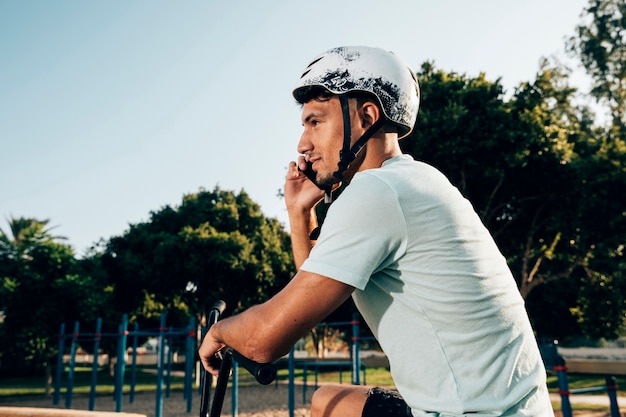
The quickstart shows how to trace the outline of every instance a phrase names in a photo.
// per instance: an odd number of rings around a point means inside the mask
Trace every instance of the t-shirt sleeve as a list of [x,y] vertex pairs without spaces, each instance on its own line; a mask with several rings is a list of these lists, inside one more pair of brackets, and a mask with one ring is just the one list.
[[330,207],[321,230],[320,236],[309,257],[302,265],[300,269],[328,277],[363,290],[367,284],[370,277],[396,260],[406,246],[406,224],[395,192],[385,181],[374,175],[364,172],[359,174]]

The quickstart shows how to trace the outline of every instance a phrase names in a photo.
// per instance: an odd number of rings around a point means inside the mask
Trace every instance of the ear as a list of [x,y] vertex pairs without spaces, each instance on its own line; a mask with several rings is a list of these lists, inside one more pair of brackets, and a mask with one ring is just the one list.
[[359,115],[361,119],[363,129],[367,129],[371,126],[377,121],[378,121],[381,115],[380,113],[380,109],[374,102],[370,101],[366,101],[360,106],[359,111]]

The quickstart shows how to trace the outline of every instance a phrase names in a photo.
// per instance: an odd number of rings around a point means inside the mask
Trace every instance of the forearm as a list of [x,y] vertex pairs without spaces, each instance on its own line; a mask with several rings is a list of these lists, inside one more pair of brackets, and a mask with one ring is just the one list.
[[205,337],[198,353],[205,367],[216,375],[217,371],[210,362],[216,352],[228,345],[243,355],[257,362],[271,362],[288,353],[293,344],[346,300],[355,288],[326,277],[300,270],[285,288],[265,303],[252,307],[240,314],[222,320],[213,325]]
[[211,346],[229,346],[248,358],[261,363],[271,362],[288,353],[295,343],[346,299],[352,291],[352,287],[315,275],[304,273],[305,279],[300,272],[285,288],[265,303],[253,306],[241,313],[217,322],[207,335]]
[[242,313],[220,321],[212,326],[208,336],[226,346],[230,347],[249,359],[261,363],[270,363],[287,354],[295,343],[303,334],[290,335],[286,333],[278,332],[274,328],[274,320],[281,321],[279,317],[265,319],[262,305],[251,307],[251,308]]
[[314,209],[312,210],[293,210],[289,211],[289,215],[291,234],[292,251],[296,268],[299,270],[302,264],[308,257],[313,246],[313,243],[310,239],[310,234],[318,224]]

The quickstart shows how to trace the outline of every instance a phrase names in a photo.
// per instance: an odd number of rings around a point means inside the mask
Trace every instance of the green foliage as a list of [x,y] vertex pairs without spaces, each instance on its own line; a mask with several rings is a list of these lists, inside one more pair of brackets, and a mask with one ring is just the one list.
[[583,13],[583,20],[577,28],[577,35],[571,37],[568,44],[569,51],[579,59],[586,70],[593,80],[592,95],[607,104],[611,111],[614,126],[620,131],[620,140],[626,140],[626,131],[623,127],[626,123],[626,3],[622,0],[591,0]]
[[89,313],[99,309],[107,299],[98,280],[82,271],[70,246],[56,242],[56,238],[45,228],[48,222],[24,218],[10,219],[11,235],[0,231],[0,309],[4,315],[4,320],[0,326],[2,334],[0,341],[0,371],[4,374],[25,374],[40,373],[56,354],[59,327],[62,322],[72,322],[80,317],[91,318]]
[[[400,143],[405,151],[440,168],[471,202],[495,238],[515,275],[538,336],[572,340],[578,337],[614,339],[626,329],[626,283],[624,255],[626,228],[626,6],[622,0],[590,0],[575,34],[568,42],[568,50],[579,59],[594,81],[592,95],[610,109],[611,118],[606,125],[597,126],[593,112],[577,100],[577,91],[569,85],[569,70],[551,59],[543,61],[534,81],[522,83],[507,99],[499,80],[489,81],[484,74],[474,77],[437,70],[432,62],[424,63],[418,75],[422,91],[422,103],[415,131]],[[168,326],[184,327],[192,315],[202,321],[215,300],[224,298],[232,313],[264,300],[280,289],[295,274],[288,236],[276,219],[267,219],[245,192],[236,193],[215,189],[184,196],[179,207],[166,206],[150,214],[149,222],[132,225],[124,234],[99,243],[84,259],[76,259],[72,249],[51,233],[47,220],[15,218],[9,220],[10,231],[0,231],[0,373],[39,373],[55,354],[59,324],[89,323],[103,317],[105,332],[115,332],[122,313],[143,327],[158,327],[161,310],[168,309]],[[349,320],[355,306],[349,300],[326,321]],[[115,342],[104,338],[102,348],[111,352]]]
[[265,218],[257,205],[243,192],[236,194],[217,188],[211,192],[202,190],[196,194],[186,195],[179,207],[165,207],[152,214],[149,222],[134,225],[122,236],[112,238],[103,255],[103,264],[111,280],[115,285],[115,303],[118,311],[134,312],[132,319],[147,320],[151,314],[146,308],[146,301],[153,303],[153,311],[166,306],[169,312],[187,308],[186,314],[195,314],[199,320],[203,320],[216,299],[224,299],[231,310],[237,310],[262,301],[283,286],[295,272],[291,256],[289,238],[277,220]]
[[536,287],[528,296],[526,300],[526,307],[532,322],[533,329],[540,338],[556,339],[564,344],[568,344],[582,334],[582,327],[583,321],[577,319],[572,313],[572,306],[576,306],[581,291],[581,281],[574,278],[568,278],[549,282]]
[[[492,83],[486,80],[483,74],[475,79],[469,79],[463,75],[435,70],[433,64],[425,63],[418,75],[422,93],[422,102],[416,128],[412,135],[401,142],[405,151],[420,159],[425,159],[445,171],[452,181],[474,201],[490,197],[489,189],[498,186],[501,180],[501,170],[510,155],[523,151],[523,144],[516,143],[515,136],[506,129],[510,124],[510,115],[502,105],[502,88],[498,82]],[[481,205],[486,206],[488,201],[481,201]],[[479,183],[477,177],[487,181]]]
[[[115,333],[122,314],[130,313],[130,320],[141,324],[142,328],[158,327],[162,309],[168,309],[168,326],[184,327],[193,314],[202,319],[215,300],[224,299],[232,311],[263,301],[287,282],[295,272],[291,255],[289,238],[277,220],[264,218],[257,205],[243,192],[237,194],[216,189],[212,192],[201,191],[184,197],[179,208],[165,207],[152,214],[149,222],[133,225],[124,235],[100,242],[84,259],[76,259],[70,246],[58,243],[47,227],[48,221],[19,218],[10,220],[11,234],[0,232],[0,371],[6,375],[40,373],[56,356],[58,330],[63,322],[69,330],[77,320],[81,322],[81,333],[95,331],[90,327],[98,317],[103,319],[103,333]],[[100,348],[114,355],[116,341],[112,338],[103,338]],[[86,343],[82,349],[90,350],[92,343]]]
[[590,271],[591,278],[581,288],[581,292],[578,301],[578,306],[571,309],[572,315],[577,319],[583,334],[592,339],[617,339],[626,327],[626,316],[622,307],[626,304],[626,281],[622,270],[619,274],[605,275],[594,271]]

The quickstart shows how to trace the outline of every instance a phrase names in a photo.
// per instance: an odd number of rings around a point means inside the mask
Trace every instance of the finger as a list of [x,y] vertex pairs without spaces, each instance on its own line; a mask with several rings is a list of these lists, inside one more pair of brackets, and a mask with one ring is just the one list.
[[[300,180],[301,179],[306,179],[306,175],[304,174],[303,169],[302,167],[298,166],[298,163],[294,162],[290,165],[290,166],[288,174],[288,179]],[[306,168],[306,163],[304,166],[305,170]]]
[[210,368],[206,370],[212,375],[216,377],[220,376],[219,375],[219,368],[215,368],[211,367]]
[[204,357],[201,356],[200,359],[202,363],[203,368],[208,372],[215,376],[217,376],[219,372],[219,361],[215,362],[208,358]]
[[201,356],[200,355],[200,359],[203,367],[206,371],[210,371],[210,367],[208,361],[208,360]]
[[307,161],[305,156],[302,155],[298,157],[298,168],[303,171],[305,171],[308,167]]
[[299,175],[298,169],[296,163],[297,162],[292,161],[289,163],[288,170],[288,177],[295,178],[297,178]]

